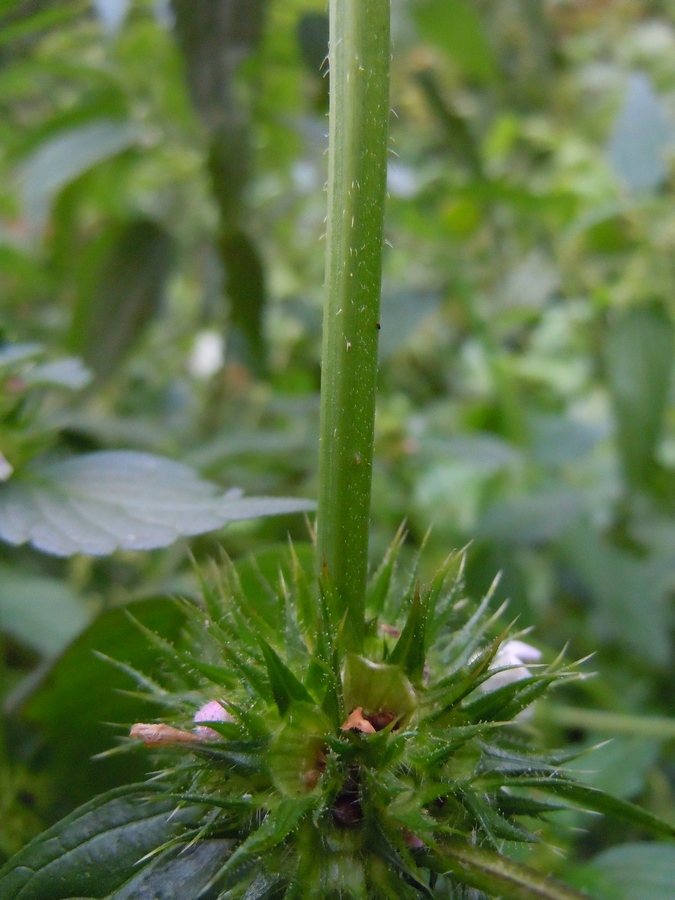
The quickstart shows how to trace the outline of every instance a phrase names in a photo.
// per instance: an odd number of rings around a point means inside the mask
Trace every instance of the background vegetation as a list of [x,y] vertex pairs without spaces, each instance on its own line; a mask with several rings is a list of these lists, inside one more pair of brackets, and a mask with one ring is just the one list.
[[[392,121],[371,548],[377,560],[405,517],[410,555],[425,538],[429,572],[453,549],[469,542],[468,591],[478,596],[502,570],[498,593],[551,659],[567,643],[571,658],[595,652],[592,677],[538,705],[534,721],[543,743],[612,741],[581,760],[582,777],[671,821],[675,818],[673,590],[675,583],[675,416],[672,400],[674,286],[675,6],[665,0],[501,0],[393,0]],[[0,372],[0,452],[15,467],[48,449],[58,457],[102,450],[137,450],[179,459],[213,482],[258,494],[315,497],[325,200],[327,80],[322,70],[328,28],[322,0],[23,2],[5,0],[0,21]],[[143,753],[90,760],[144,713],[123,674],[102,662],[93,650],[148,670],[154,661],[124,609],[169,638],[180,633],[182,618],[167,597],[196,589],[185,539],[152,551],[57,557],[11,541],[6,487],[0,490],[0,611],[5,719],[0,764],[0,853],[6,857],[79,801],[145,772]],[[673,848],[644,845],[643,835],[574,815],[553,836],[565,854],[538,862],[609,898],[671,898],[675,869]],[[196,560],[268,547],[258,565],[275,570],[275,546],[307,535],[300,516],[237,523],[189,541]]]

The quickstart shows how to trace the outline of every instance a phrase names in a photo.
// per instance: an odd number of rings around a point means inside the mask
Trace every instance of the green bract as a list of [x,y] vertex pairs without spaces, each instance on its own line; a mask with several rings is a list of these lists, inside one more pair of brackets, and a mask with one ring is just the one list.
[[[641,810],[575,783],[563,768],[573,753],[535,753],[520,736],[517,717],[554,683],[579,676],[576,669],[558,661],[529,673],[522,666],[494,667],[494,660],[509,631],[499,632],[487,598],[473,606],[461,594],[462,554],[451,555],[429,586],[419,584],[415,570],[407,588],[396,588],[394,571],[400,535],[369,586],[364,654],[352,652],[328,577],[315,587],[292,547],[275,589],[261,577],[253,591],[249,572],[246,593],[232,562],[202,580],[203,605],[186,604],[190,626],[190,654],[148,636],[165,650],[171,673],[162,687],[139,675],[139,682],[166,711],[157,724],[134,725],[133,735],[159,748],[167,767],[137,799],[137,808],[165,816],[167,824],[150,856],[148,881],[178,864],[177,847],[187,853],[183,866],[207,853],[211,866],[185,898],[465,897],[468,889],[503,898],[574,898],[579,894],[510,860],[502,851],[513,842],[537,841],[538,820],[569,803],[629,818],[642,827],[671,834],[673,830]],[[25,873],[28,859],[32,869],[53,835],[49,832],[15,858],[4,872],[17,891],[0,889],[0,898],[42,896]],[[116,796],[100,807],[100,815],[129,817],[129,799]],[[135,858],[125,864],[132,884],[140,878]],[[100,896],[127,897],[109,890]],[[83,817],[96,823],[96,810]]]

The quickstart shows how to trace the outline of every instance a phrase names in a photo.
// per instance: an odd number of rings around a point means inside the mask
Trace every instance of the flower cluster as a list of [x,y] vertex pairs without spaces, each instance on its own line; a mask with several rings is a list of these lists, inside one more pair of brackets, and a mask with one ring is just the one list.
[[165,781],[172,795],[195,807],[195,824],[183,840],[229,840],[227,859],[212,876],[214,897],[459,897],[465,888],[503,897],[577,897],[576,893],[534,873],[502,856],[503,843],[538,841],[537,821],[569,801],[600,809],[589,789],[576,784],[563,768],[572,753],[535,753],[520,731],[520,716],[557,681],[578,677],[574,666],[540,664],[540,651],[498,627],[499,612],[490,614],[490,595],[473,607],[462,595],[462,555],[452,555],[427,587],[421,587],[415,570],[403,589],[394,586],[399,537],[369,584],[364,645],[355,647],[344,629],[344,612],[326,574],[314,589],[310,561],[303,565],[293,549],[282,563],[278,589],[247,574],[245,589],[234,565],[227,563],[218,578],[202,581],[203,605],[187,604],[193,630],[190,652],[167,647],[167,657],[179,666],[174,692],[158,691],[156,699],[172,707],[166,722],[134,725],[131,736],[170,754]]

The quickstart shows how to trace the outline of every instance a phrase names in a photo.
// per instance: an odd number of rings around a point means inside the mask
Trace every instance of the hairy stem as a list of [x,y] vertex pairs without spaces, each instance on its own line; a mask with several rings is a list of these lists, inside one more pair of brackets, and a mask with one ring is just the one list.
[[390,17],[389,0],[330,0],[330,117],[326,281],[323,335],[317,548],[318,569],[326,567],[347,619],[345,633],[349,644],[358,650],[363,639],[373,447],[378,339],[389,104]]

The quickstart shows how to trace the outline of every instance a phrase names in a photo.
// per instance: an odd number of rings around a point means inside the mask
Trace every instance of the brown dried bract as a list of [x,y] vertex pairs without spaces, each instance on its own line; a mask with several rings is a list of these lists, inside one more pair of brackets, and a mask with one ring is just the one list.
[[162,724],[135,723],[130,730],[130,737],[140,739],[148,746],[159,746],[180,743],[199,743],[209,739],[204,736],[189,731]]
[[363,711],[362,707],[358,707],[352,711],[347,719],[341,726],[341,730],[345,731],[350,730],[356,730],[366,734],[372,734],[376,732],[376,728],[363,716]]

